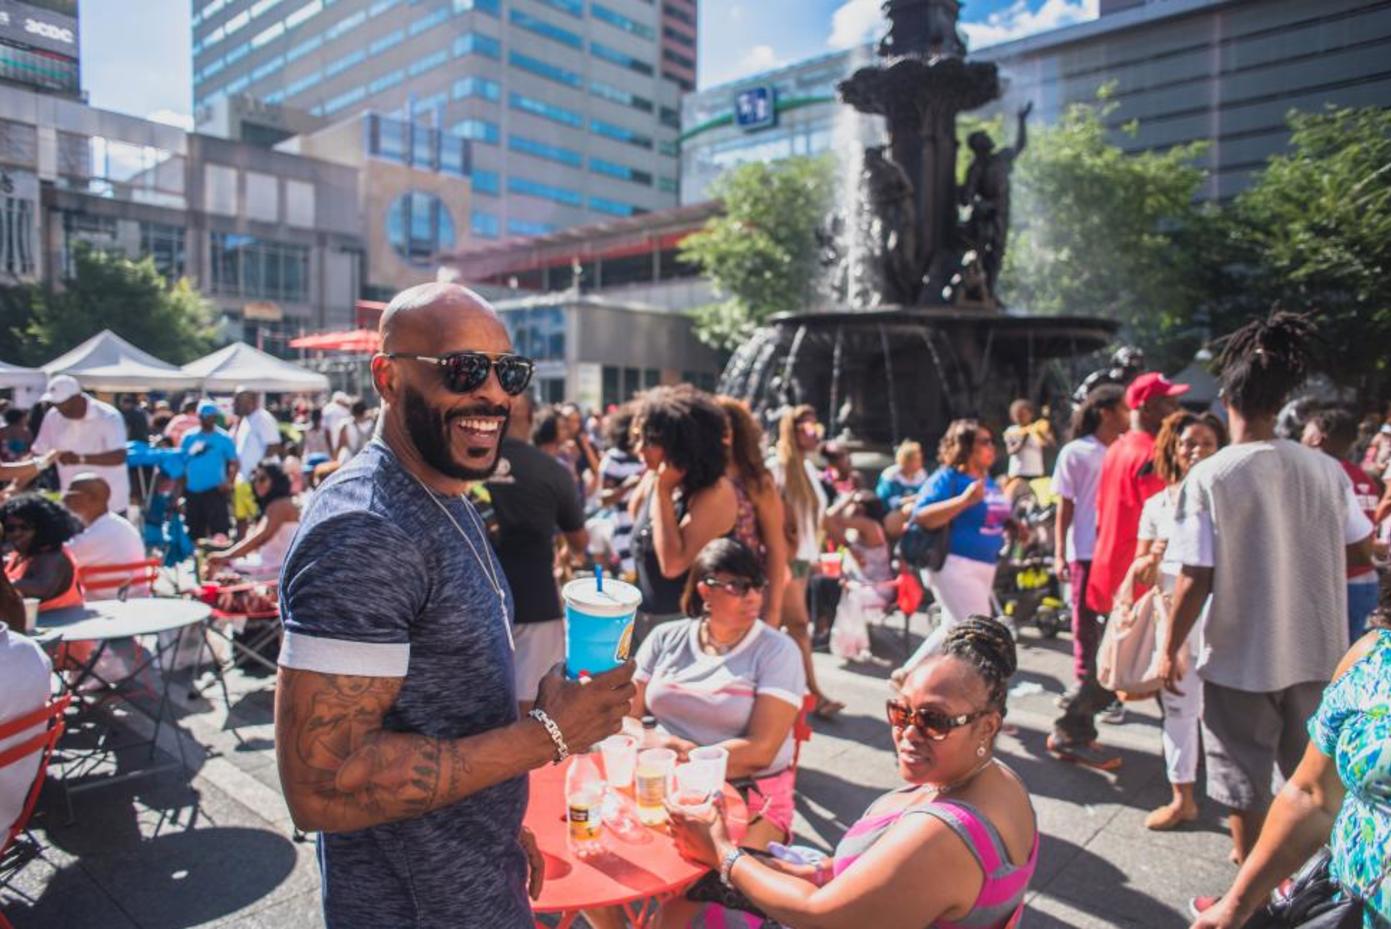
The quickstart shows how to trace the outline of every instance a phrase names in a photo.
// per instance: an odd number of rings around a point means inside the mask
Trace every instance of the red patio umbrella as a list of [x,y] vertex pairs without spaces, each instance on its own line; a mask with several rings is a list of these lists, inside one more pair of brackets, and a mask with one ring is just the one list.
[[289,344],[291,348],[315,351],[333,351],[363,354],[377,352],[380,347],[380,337],[376,331],[367,329],[319,333],[292,339]]

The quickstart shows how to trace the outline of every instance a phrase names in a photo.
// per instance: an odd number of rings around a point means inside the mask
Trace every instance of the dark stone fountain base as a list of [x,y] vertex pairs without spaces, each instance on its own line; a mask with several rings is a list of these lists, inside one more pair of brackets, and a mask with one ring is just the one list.
[[748,400],[765,423],[788,405],[811,404],[828,427],[828,435],[865,451],[884,451],[909,438],[926,443],[929,460],[947,424],[955,418],[977,416],[999,429],[1006,425],[1008,403],[1021,396],[1066,411],[1065,399],[1079,376],[1081,359],[1111,343],[1116,327],[1111,321],[1085,317],[1037,317],[931,308],[889,308],[783,316],[760,329],[734,354],[722,377],[720,392]]

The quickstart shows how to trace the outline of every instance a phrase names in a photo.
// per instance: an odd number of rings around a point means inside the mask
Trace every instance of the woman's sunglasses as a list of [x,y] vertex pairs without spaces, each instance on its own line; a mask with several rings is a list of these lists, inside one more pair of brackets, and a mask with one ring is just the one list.
[[708,587],[724,590],[738,597],[742,597],[753,591],[762,591],[767,584],[744,579],[737,579],[722,581],[712,577],[707,577],[702,580]]
[[500,385],[508,395],[515,396],[525,391],[530,384],[534,371],[534,363],[530,359],[514,354],[491,354],[473,351],[461,351],[438,357],[406,353],[385,353],[385,357],[393,359],[410,359],[437,366],[442,369],[447,388],[455,393],[466,394],[474,392],[486,382],[491,371],[496,370]]
[[889,700],[887,704],[887,716],[891,726],[902,729],[912,725],[925,737],[934,741],[944,741],[955,730],[993,711],[987,708],[966,714],[955,716],[921,708],[915,709],[899,701]]

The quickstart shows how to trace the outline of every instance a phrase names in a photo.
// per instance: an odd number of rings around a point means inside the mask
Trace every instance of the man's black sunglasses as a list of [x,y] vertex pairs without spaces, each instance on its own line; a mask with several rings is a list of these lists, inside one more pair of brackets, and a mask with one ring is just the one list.
[[500,385],[507,394],[515,396],[524,392],[530,384],[534,371],[533,360],[513,354],[491,354],[474,351],[462,351],[440,356],[430,356],[406,353],[384,353],[386,357],[393,359],[409,359],[435,365],[442,369],[446,385],[452,392],[463,394],[472,393],[484,384],[492,370],[496,370]]

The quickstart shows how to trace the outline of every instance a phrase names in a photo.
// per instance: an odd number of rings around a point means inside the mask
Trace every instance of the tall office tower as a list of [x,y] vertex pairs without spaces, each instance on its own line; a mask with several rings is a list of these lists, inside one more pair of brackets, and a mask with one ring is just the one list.
[[[433,127],[472,141],[470,229],[476,238],[546,234],[568,226],[676,206],[680,84],[666,74],[694,77],[694,49],[680,43],[695,36],[693,27],[665,22],[668,10],[695,20],[691,0],[193,0],[194,113],[212,114],[220,98],[249,98],[264,104],[305,111],[331,125],[369,112]],[[667,27],[674,33],[682,61],[667,61]]]
[[661,71],[664,76],[675,82],[686,92],[694,92],[697,82],[697,0],[660,0],[662,7]]

